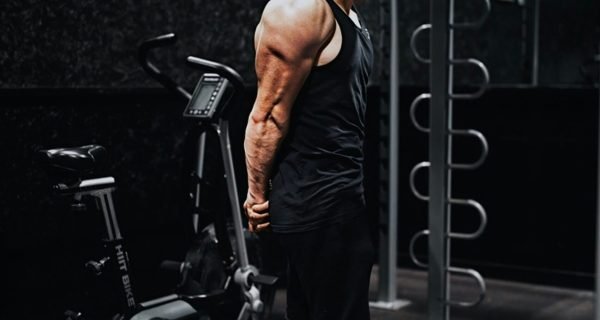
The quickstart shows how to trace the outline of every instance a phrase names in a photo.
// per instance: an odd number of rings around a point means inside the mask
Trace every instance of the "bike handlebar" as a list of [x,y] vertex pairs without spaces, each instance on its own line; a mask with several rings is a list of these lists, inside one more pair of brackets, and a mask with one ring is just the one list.
[[172,79],[162,72],[152,63],[148,59],[149,53],[154,49],[171,45],[175,43],[177,39],[175,33],[166,34],[151,38],[142,42],[138,49],[138,60],[142,67],[148,74],[162,85],[168,89],[183,97],[187,100],[191,100],[191,94],[186,90],[180,86]]
[[187,59],[188,63],[193,67],[201,70],[217,74],[225,78],[230,81],[236,91],[243,93],[245,88],[243,79],[239,73],[232,68],[226,65],[192,56],[189,56]]

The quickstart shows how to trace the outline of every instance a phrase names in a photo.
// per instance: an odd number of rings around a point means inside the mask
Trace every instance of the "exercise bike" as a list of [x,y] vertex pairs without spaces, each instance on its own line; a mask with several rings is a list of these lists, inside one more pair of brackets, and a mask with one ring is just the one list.
[[[244,89],[242,78],[236,71],[224,65],[194,57],[188,57],[188,63],[194,67],[205,71],[192,94],[188,93],[165,76],[146,59],[148,50],[175,42],[175,35],[169,34],[146,41],[140,48],[140,58],[163,84],[167,83],[189,100],[183,116],[196,120],[199,130],[197,143],[196,182],[194,195],[197,205],[194,217],[200,212],[199,196],[202,186],[207,132],[213,132],[218,135],[233,223],[229,224],[223,215],[216,215],[213,230],[196,231],[200,239],[209,239],[212,244],[217,246],[225,276],[220,287],[209,290],[200,286],[194,276],[202,264],[201,257],[194,253],[203,243],[192,249],[184,262],[163,262],[164,267],[178,270],[181,274],[181,281],[174,293],[144,302],[138,302],[134,293],[129,258],[118,223],[113,198],[116,182],[112,176],[97,176],[96,170],[106,155],[105,147],[97,145],[41,150],[38,155],[54,177],[53,188],[57,193],[73,199],[72,207],[78,210],[86,209],[85,199],[94,199],[103,216],[105,236],[103,243],[104,253],[101,258],[88,261],[85,266],[103,280],[112,290],[118,305],[118,311],[110,312],[109,318],[114,320],[179,319],[211,319],[210,308],[227,298],[227,293],[238,288],[242,303],[236,319],[261,319],[264,314],[265,305],[261,299],[261,287],[274,285],[277,278],[260,274],[257,268],[249,263],[231,151],[228,122],[224,117],[226,109],[241,102]],[[68,320],[99,319],[96,315],[85,310],[67,310],[64,317]]]
[[[244,239],[252,241],[256,247],[256,236],[247,232],[242,226],[241,213],[229,137],[229,125],[227,119],[227,112],[243,104],[245,89],[243,78],[233,69],[218,63],[194,57],[188,57],[187,61],[190,66],[201,71],[205,72],[191,94],[160,70],[148,59],[152,50],[176,44],[176,36],[171,33],[145,40],[138,48],[138,61],[144,70],[159,83],[188,102],[182,116],[195,122],[196,128],[194,136],[195,152],[194,170],[191,175],[192,180],[190,194],[193,205],[193,224],[196,235],[196,243],[207,242],[206,230],[200,233],[198,224],[201,216],[206,215],[201,204],[201,191],[209,187],[204,167],[207,161],[207,134],[211,132],[217,134],[219,142],[233,219],[233,225],[228,225],[224,215],[215,215],[215,224],[207,226],[210,231],[216,233],[216,240],[234,239],[237,254],[233,254],[229,241],[214,241],[218,246],[225,265],[229,265],[228,270],[236,270],[232,274],[236,283],[247,289],[243,291],[246,301],[240,314],[259,314],[264,317],[268,317],[274,298],[274,285],[278,278],[260,274],[258,268],[250,263],[248,256],[248,248]],[[173,269],[179,269],[181,281],[178,292],[188,297],[194,296],[194,285],[192,280],[194,271],[198,269],[197,262],[197,245],[189,250],[184,262],[165,262],[163,266],[168,264]],[[253,258],[260,258],[260,253],[254,251]],[[220,103],[224,107],[217,107]]]

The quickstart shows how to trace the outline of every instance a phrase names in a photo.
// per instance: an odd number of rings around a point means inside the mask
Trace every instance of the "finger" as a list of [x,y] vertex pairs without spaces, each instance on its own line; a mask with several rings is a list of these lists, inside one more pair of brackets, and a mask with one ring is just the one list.
[[252,224],[254,229],[256,229],[257,225],[266,223],[271,222],[267,219],[263,219],[259,220],[249,220],[249,223]]
[[248,213],[248,217],[252,222],[256,221],[261,222],[269,217],[269,213],[264,213],[260,214],[253,211],[249,211]]
[[270,227],[270,222],[265,222],[267,223],[258,224],[255,229],[256,232],[260,232],[268,230]]
[[263,212],[268,210],[269,208],[269,201],[266,201],[266,202],[259,204],[255,204],[251,206],[251,209],[256,212]]
[[249,222],[248,225],[248,229],[250,232],[254,232],[254,224],[253,224]]

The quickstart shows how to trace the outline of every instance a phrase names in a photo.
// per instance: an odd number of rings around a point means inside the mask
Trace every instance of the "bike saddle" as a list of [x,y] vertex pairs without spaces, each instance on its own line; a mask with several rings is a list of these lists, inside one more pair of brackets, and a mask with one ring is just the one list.
[[39,154],[42,162],[50,167],[69,173],[80,174],[91,172],[98,167],[99,163],[105,158],[106,150],[105,148],[99,145],[85,145],[85,146],[66,148],[59,148],[44,150],[40,150]]

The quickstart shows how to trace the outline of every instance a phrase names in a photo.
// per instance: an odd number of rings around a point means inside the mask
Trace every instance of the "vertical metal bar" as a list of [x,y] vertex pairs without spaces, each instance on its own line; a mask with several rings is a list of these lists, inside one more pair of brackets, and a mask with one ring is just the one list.
[[448,154],[447,125],[449,100],[450,70],[449,62],[450,36],[449,19],[453,1],[430,0],[430,7],[431,20],[430,55],[431,59],[430,72],[431,101],[430,108],[430,120],[429,153],[430,160],[429,191],[430,199],[428,213],[428,224],[430,232],[428,247],[429,251],[428,284],[428,320],[448,319],[448,307],[446,303],[448,295],[448,278],[446,270],[448,266],[447,225],[446,206],[448,178],[447,164]]
[[390,8],[392,0],[380,0],[380,20],[381,25],[380,42],[381,60],[380,77],[381,91],[379,124],[381,128],[380,133],[380,160],[379,203],[379,222],[380,226],[379,230],[378,293],[378,300],[375,304],[390,301],[390,283],[391,279],[389,269],[390,262],[389,247],[390,206],[389,201],[391,192],[389,188],[391,183],[389,179],[390,159],[389,154],[391,146],[390,139],[390,130],[383,130],[389,124],[391,104],[390,98],[391,92],[387,92],[391,87],[389,80],[391,68],[387,69],[386,66],[390,63],[389,59],[391,54],[390,41],[389,41],[391,30]]
[[[454,28],[447,28],[447,50],[446,54],[447,60],[447,76],[446,91],[448,95],[447,102],[446,127],[446,144],[445,148],[446,154],[446,161],[444,165],[446,170],[446,187],[444,200],[446,204],[445,219],[440,226],[443,230],[444,251],[442,263],[444,272],[444,282],[445,291],[443,299],[445,315],[443,319],[450,319],[450,313],[449,305],[447,303],[450,299],[450,282],[449,273],[451,254],[451,245],[449,235],[451,231],[450,228],[452,215],[451,212],[452,206],[448,199],[452,199],[452,169],[448,164],[453,163],[452,157],[453,143],[453,138],[452,134],[447,134],[453,131],[453,100],[450,98],[453,93],[453,82],[454,78],[453,69],[453,64],[449,62],[454,61]],[[447,26],[454,23],[454,0],[448,0]]]
[[222,120],[219,124],[217,129],[220,139],[220,144],[224,168],[225,170],[227,187],[233,218],[235,236],[236,238],[237,256],[239,263],[239,267],[244,271],[249,265],[247,250],[243,230],[241,206],[238,197],[238,193],[233,160],[229,135],[228,121]]
[[202,131],[198,138],[197,144],[196,165],[195,172],[196,176],[194,180],[195,181],[194,200],[194,204],[193,223],[194,233],[197,234],[198,232],[200,213],[200,202],[201,190],[203,175],[205,158],[206,140],[207,131]]
[[202,179],[203,177],[204,163],[205,159],[204,155],[205,153],[206,139],[207,132],[206,131],[202,131],[199,136],[197,142],[196,169],[197,178]]
[[101,210],[102,210],[105,222],[105,228],[106,226],[108,240],[115,240],[114,236],[111,223],[109,211],[105,198],[103,193],[98,193],[96,194],[92,194],[96,197],[96,201],[100,204]]
[[122,239],[121,233],[120,230],[116,216],[116,214],[112,198],[112,190],[111,192],[110,190],[106,192],[106,197],[109,208],[109,211],[111,215],[113,227],[115,232],[115,238],[118,239]]
[[539,82],[539,27],[540,5],[540,0],[527,0],[522,9],[522,42],[524,66],[524,82],[528,83],[533,86],[537,86]]
[[398,185],[399,151],[399,81],[398,66],[399,66],[398,37],[397,0],[391,0],[391,27],[390,80],[390,143],[389,150],[390,154],[389,165],[389,192],[388,196],[389,208],[388,213],[389,215],[387,229],[388,227],[387,252],[388,256],[386,270],[388,283],[385,301],[391,302],[395,301],[397,295],[396,288],[397,246],[398,214]]
[[[598,178],[597,187],[597,216],[596,239],[596,245],[595,249],[596,259],[596,270],[595,277],[596,275],[595,284],[596,289],[595,300],[595,319],[600,320],[600,77],[599,80],[599,96],[598,115],[599,113],[598,122],[598,157],[596,162],[598,167],[597,180]],[[600,43],[598,49],[598,54],[596,57],[596,61],[598,64],[598,68],[600,72]]]
[[380,134],[380,146],[379,213],[379,233],[378,290],[377,301],[370,302],[371,307],[389,310],[397,310],[409,304],[409,301],[397,299],[397,263],[398,193],[399,143],[399,55],[398,0],[379,0],[381,25],[380,44],[381,53],[380,84],[381,90],[379,123],[381,127]]
[[539,82],[539,29],[540,7],[540,0],[532,0],[533,18],[533,24],[532,26],[533,30],[532,39],[533,43],[532,52],[532,85],[537,86]]
[[526,4],[523,8],[524,12],[524,25],[523,27],[525,30],[523,39],[525,51],[525,81],[534,86],[537,86],[539,81],[539,27],[540,5],[540,0],[527,0]]

